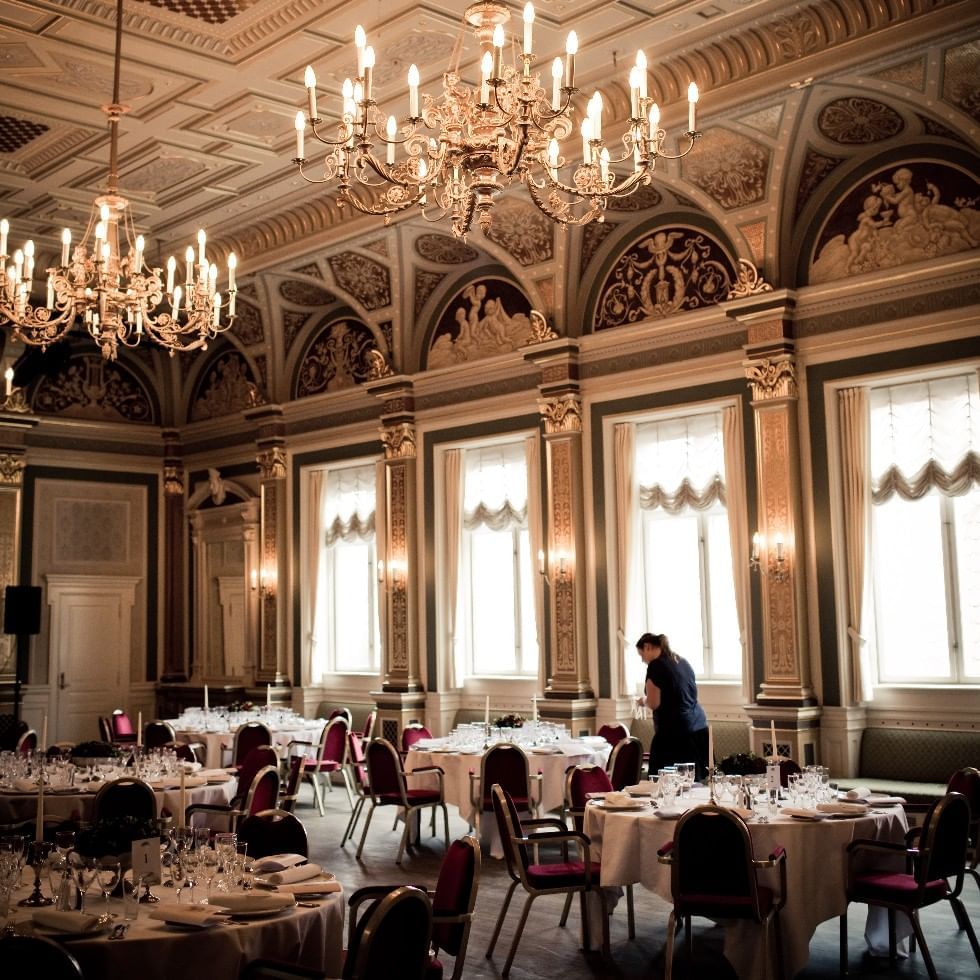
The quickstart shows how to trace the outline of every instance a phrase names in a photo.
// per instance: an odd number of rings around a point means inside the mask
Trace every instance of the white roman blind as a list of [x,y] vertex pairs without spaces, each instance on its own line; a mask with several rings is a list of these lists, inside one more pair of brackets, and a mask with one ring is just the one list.
[[474,530],[482,526],[496,531],[526,526],[527,517],[527,463],[525,443],[521,442],[469,449],[465,452],[464,473],[464,526],[466,530]]
[[363,466],[334,469],[327,471],[325,491],[323,495],[324,505],[323,523],[325,536],[324,542],[328,547],[339,541],[373,540],[375,527],[376,477],[375,465],[371,463]]

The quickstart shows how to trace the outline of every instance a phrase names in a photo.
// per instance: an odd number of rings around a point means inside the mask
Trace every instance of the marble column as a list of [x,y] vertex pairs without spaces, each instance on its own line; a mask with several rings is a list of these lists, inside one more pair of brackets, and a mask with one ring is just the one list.
[[578,377],[578,344],[574,339],[562,338],[541,342],[525,350],[525,358],[540,369],[538,405],[543,425],[545,447],[543,483],[546,489],[545,539],[546,543],[546,606],[550,628],[545,652],[547,680],[541,712],[544,717],[563,721],[576,733],[594,730],[597,703],[590,679],[586,627],[585,530],[582,405]]
[[185,476],[179,431],[167,428],[162,434],[164,442],[163,485],[163,525],[164,549],[162,567],[164,590],[164,638],[162,683],[179,683],[188,680],[188,641],[185,586],[186,580]]

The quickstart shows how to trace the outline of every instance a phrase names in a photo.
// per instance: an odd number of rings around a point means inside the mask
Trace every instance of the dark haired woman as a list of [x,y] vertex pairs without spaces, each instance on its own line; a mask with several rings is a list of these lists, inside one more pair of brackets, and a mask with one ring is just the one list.
[[697,767],[697,779],[704,779],[707,771],[708,736],[706,715],[699,704],[695,674],[690,664],[671,650],[667,636],[663,634],[644,633],[636,643],[638,654],[647,666],[645,694],[639,701],[653,711],[654,733],[650,754],[649,771],[653,775],[661,768],[687,762],[695,762]]

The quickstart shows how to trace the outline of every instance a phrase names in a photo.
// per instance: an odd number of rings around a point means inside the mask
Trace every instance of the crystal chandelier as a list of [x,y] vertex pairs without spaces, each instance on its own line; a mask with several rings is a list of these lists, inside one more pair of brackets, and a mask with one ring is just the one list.
[[33,305],[35,245],[31,240],[8,256],[9,222],[0,220],[0,323],[9,322],[14,336],[26,344],[44,349],[65,337],[78,320],[101,349],[104,359],[115,360],[120,346],[135,347],[146,336],[172,353],[206,347],[209,341],[232,325],[235,315],[235,254],[228,255],[228,283],[226,313],[222,320],[222,296],[217,290],[217,266],[210,263],[205,254],[206,232],[199,230],[197,250],[187,247],[182,281],[178,280],[176,259],[170,256],[165,270],[146,266],[144,237],[136,235],[128,202],[118,190],[118,120],[129,108],[119,102],[123,0],[117,0],[112,104],[102,107],[109,121],[110,157],[106,192],[96,199],[82,240],[73,249],[70,230],[62,231],[60,263],[48,269],[45,305]]
[[[465,237],[476,214],[484,232],[490,227],[494,200],[507,185],[523,182],[538,209],[560,224],[584,224],[602,217],[609,198],[624,198],[650,182],[657,159],[676,159],[689,153],[700,134],[695,127],[696,85],[690,84],[687,141],[678,154],[666,154],[658,104],[647,94],[648,68],[642,50],[629,74],[631,113],[619,147],[609,151],[602,132],[603,101],[596,91],[581,123],[582,159],[563,158],[558,145],[574,131],[576,32],[569,33],[564,60],[556,57],[551,67],[550,101],[534,69],[533,40],[534,6],[529,2],[524,9],[522,52],[514,66],[502,64],[510,11],[500,2],[485,0],[467,7],[463,20],[473,28],[483,48],[479,88],[463,84],[455,68],[445,73],[441,101],[425,95],[420,109],[418,68],[413,64],[408,71],[409,119],[400,125],[393,115],[384,120],[373,95],[374,54],[360,25],[355,32],[358,77],[343,82],[341,120],[332,139],[318,129],[316,78],[312,67],[306,67],[307,112],[314,139],[327,147],[322,176],[309,176],[304,172],[306,116],[296,113],[296,159],[301,175],[313,184],[336,181],[340,200],[363,213],[386,217],[416,206],[430,222],[449,217],[454,235]],[[623,163],[630,171],[623,177],[616,172]]]

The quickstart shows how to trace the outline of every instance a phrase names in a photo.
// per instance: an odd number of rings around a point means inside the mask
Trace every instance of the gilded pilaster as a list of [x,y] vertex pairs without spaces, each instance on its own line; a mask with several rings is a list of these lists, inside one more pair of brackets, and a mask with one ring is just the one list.
[[186,560],[185,551],[185,477],[179,433],[175,430],[164,430],[163,494],[164,548],[162,573],[164,581],[164,659],[161,681],[165,683],[177,683],[188,680],[188,641],[185,605]]

